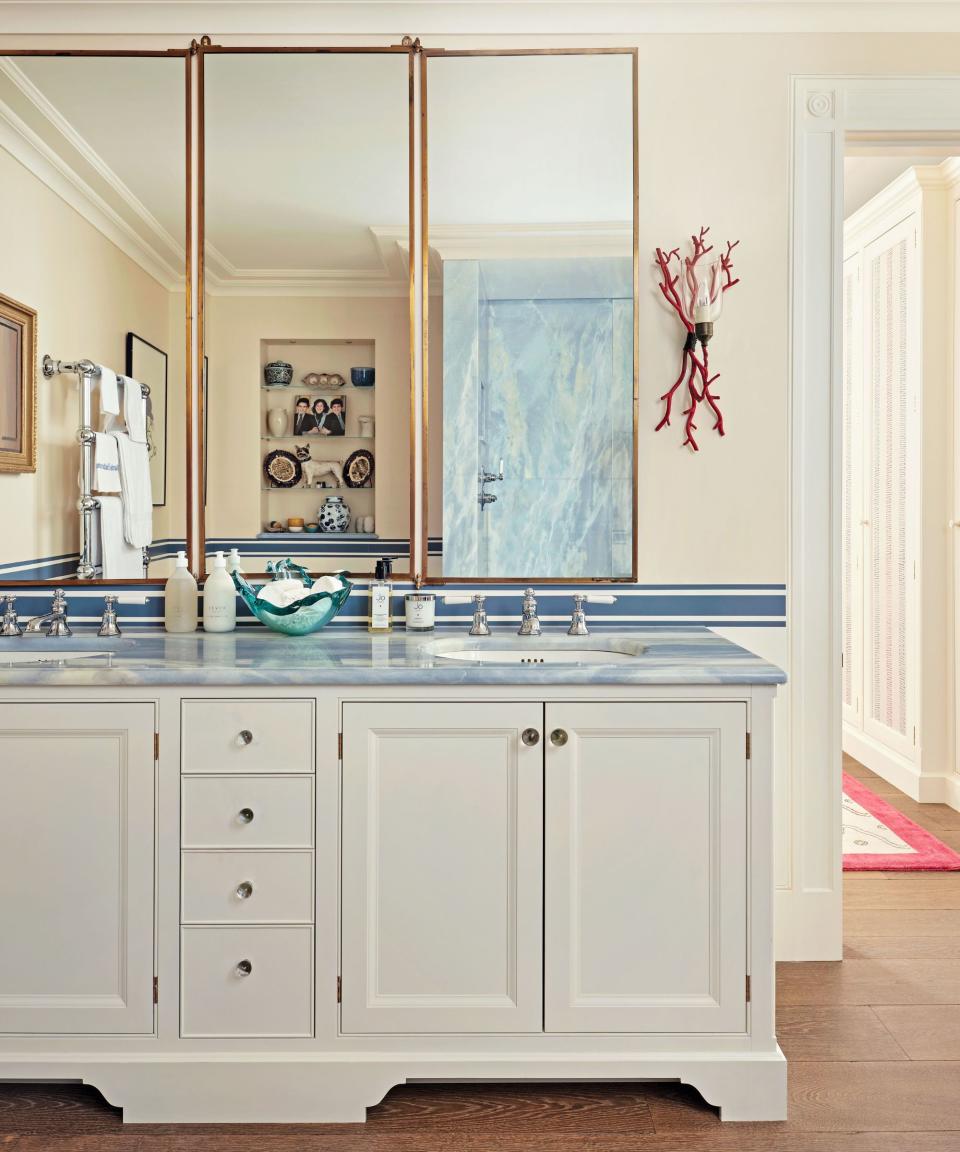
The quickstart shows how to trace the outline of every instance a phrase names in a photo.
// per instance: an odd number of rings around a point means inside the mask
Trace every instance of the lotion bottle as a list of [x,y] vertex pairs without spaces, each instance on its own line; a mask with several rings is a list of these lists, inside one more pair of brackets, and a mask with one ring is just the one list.
[[392,559],[382,557],[376,564],[375,577],[370,586],[370,611],[368,631],[372,633],[387,633],[392,631],[391,604],[391,588],[390,577],[392,573]]
[[206,632],[229,632],[234,630],[236,625],[236,591],[233,581],[227,572],[223,551],[218,551],[215,555],[213,570],[205,581],[203,593],[203,627]]
[[175,569],[165,584],[164,607],[164,627],[168,633],[190,633],[196,631],[198,619],[198,588],[197,583],[187,565],[186,552],[178,551]]

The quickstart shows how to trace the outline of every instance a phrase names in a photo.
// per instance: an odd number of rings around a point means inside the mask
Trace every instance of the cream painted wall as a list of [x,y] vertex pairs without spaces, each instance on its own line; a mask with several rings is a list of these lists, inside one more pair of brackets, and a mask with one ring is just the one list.
[[[177,325],[171,321],[170,294],[24,167],[0,149],[0,217],[6,223],[0,253],[0,292],[34,308],[38,315],[38,362],[46,352],[61,359],[86,357],[124,371],[126,331],[133,331],[172,353],[168,389],[168,481],[172,477],[175,502],[155,511],[154,538],[184,534],[184,491],[182,479],[184,453],[183,342],[183,296],[179,296],[179,335],[176,348],[170,344]],[[75,377],[43,378],[38,365],[38,466],[35,474],[0,475],[0,499],[3,509],[3,531],[0,537],[0,563],[39,559],[78,551],[79,535],[76,509],[79,450],[77,445],[78,401]]]
[[[332,299],[324,297],[259,297],[215,295],[206,298],[206,353],[209,358],[208,489],[206,537],[250,538],[261,532],[262,428],[260,406],[261,340],[356,339],[376,342],[376,462],[375,518],[380,537],[408,537],[410,497],[410,405],[409,304],[406,297]],[[295,384],[290,388],[292,407]]]

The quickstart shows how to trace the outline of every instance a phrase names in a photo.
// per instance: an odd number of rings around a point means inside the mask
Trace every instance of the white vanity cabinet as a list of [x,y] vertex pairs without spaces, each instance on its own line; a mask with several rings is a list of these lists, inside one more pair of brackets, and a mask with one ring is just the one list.
[[0,1033],[41,1034],[151,1034],[154,1030],[154,878],[155,706],[150,703],[79,703],[68,699],[41,703],[0,703]]

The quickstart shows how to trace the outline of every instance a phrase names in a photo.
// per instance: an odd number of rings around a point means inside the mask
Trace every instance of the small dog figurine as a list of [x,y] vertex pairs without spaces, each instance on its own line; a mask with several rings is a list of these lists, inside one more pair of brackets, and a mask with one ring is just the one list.
[[342,465],[336,461],[316,461],[312,459],[310,445],[295,445],[296,455],[302,466],[304,486],[310,488],[319,486],[319,481],[328,476],[333,476],[335,487],[339,488],[343,486],[343,480]]

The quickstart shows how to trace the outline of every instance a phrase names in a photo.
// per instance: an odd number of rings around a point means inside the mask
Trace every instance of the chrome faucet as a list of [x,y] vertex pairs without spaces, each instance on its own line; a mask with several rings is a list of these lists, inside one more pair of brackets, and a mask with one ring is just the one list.
[[478,496],[478,500],[481,510],[490,504],[497,501],[497,496],[486,491],[486,485],[495,482],[504,480],[503,460],[501,458],[498,473],[493,473],[484,469],[479,472]]
[[49,624],[46,633],[47,637],[62,638],[72,636],[72,631],[69,627],[67,618],[68,604],[63,589],[56,589],[54,593],[51,609],[46,613],[37,616],[28,621],[25,630],[26,635],[41,634],[44,624]]
[[589,635],[583,608],[583,603],[606,603],[611,604],[616,602],[616,597],[604,594],[574,594],[574,608],[570,626],[567,634],[573,636],[585,636]]
[[118,596],[109,594],[104,596],[104,608],[100,625],[97,635],[101,637],[118,637],[122,634],[118,622],[116,607]]
[[0,636],[7,637],[18,637],[23,635],[23,629],[19,623],[15,603],[15,596],[8,594],[5,598],[5,609],[0,628]]
[[537,613],[537,603],[533,589],[529,587],[524,590],[521,624],[517,635],[524,636],[539,636],[541,632],[541,625]]

